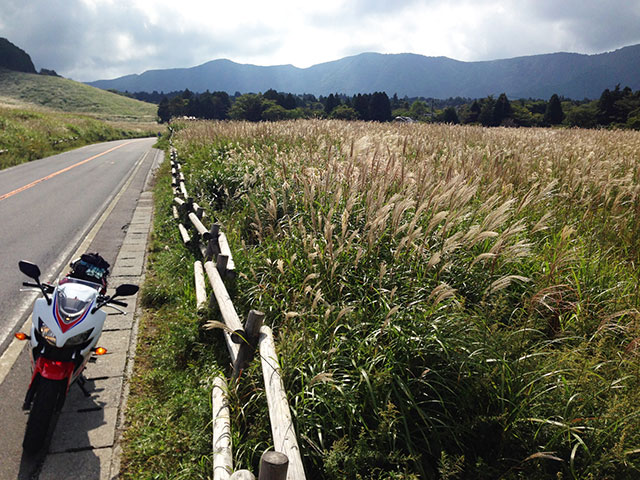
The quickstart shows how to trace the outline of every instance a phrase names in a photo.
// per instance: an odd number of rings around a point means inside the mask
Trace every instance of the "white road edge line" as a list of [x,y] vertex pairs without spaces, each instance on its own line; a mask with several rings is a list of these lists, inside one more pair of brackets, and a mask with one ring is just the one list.
[[[152,149],[148,149],[140,158],[135,168],[126,182],[110,203],[99,219],[72,256],[71,258],[79,257],[82,252],[83,254],[93,240],[121,197],[127,189],[149,153]],[[0,384],[2,384],[19,356],[26,343],[14,338],[0,358]],[[26,331],[31,321],[31,317],[29,314],[19,331]],[[29,303],[30,306],[37,295],[32,295],[32,299]]]

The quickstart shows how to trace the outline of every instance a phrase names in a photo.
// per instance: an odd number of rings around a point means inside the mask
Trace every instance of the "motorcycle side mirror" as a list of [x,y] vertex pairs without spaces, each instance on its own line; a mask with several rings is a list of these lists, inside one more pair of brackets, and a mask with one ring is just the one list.
[[120,284],[116,289],[115,293],[112,298],[114,297],[125,296],[130,296],[136,294],[140,288],[136,285],[130,284]]
[[[47,293],[46,289],[41,283],[39,278],[41,274],[40,270],[38,266],[32,263],[25,261],[21,260],[18,264],[19,268],[21,272],[29,277],[34,280],[42,292],[47,304],[51,304],[51,300]],[[37,286],[24,283],[22,285],[31,286]]]
[[25,261],[21,260],[18,265],[21,272],[27,276],[31,278],[37,282],[39,282],[39,278],[41,274],[40,270],[38,266],[32,263]]

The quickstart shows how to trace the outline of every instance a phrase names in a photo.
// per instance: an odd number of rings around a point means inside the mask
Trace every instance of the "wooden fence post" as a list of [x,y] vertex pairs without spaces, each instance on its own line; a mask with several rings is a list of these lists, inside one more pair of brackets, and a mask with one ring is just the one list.
[[218,241],[218,245],[220,250],[220,254],[228,256],[228,261],[225,272],[225,276],[235,277],[235,264],[234,264],[231,252],[226,236],[223,232],[219,232]]
[[288,459],[286,455],[280,452],[274,451],[268,451],[263,453],[260,463],[260,467],[258,480],[284,480],[287,478],[288,464]]
[[186,202],[182,199],[176,196],[175,198],[174,196],[174,203],[177,205],[178,211],[182,217],[185,213],[186,207]]
[[207,244],[207,248],[206,253],[205,260],[213,260],[220,253],[220,249],[218,244],[218,240],[220,228],[220,224],[215,223],[211,226],[210,233],[210,238]]
[[260,334],[260,329],[262,325],[264,317],[264,313],[256,310],[251,310],[248,315],[243,334],[245,337],[241,337],[241,341],[237,358],[233,368],[233,377],[238,378],[254,357]]
[[216,267],[221,277],[223,277],[225,273],[227,266],[229,258],[228,256],[222,254],[218,254],[217,257],[216,263]]
[[203,207],[199,206],[197,203],[193,203],[193,210],[194,212],[200,220],[202,220],[204,216],[205,212]]

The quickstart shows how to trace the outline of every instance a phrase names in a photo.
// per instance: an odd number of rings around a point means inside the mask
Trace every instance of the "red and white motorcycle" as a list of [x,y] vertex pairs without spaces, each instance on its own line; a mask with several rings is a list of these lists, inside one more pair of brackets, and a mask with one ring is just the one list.
[[21,260],[18,265],[21,271],[36,283],[24,282],[23,286],[39,288],[44,296],[35,300],[30,335],[15,333],[19,340],[30,340],[33,375],[24,400],[23,410],[30,410],[23,443],[25,452],[35,453],[43,447],[48,436],[53,430],[71,384],[77,382],[86,395],[82,373],[92,354],[105,354],[106,350],[97,346],[107,314],[100,308],[115,305],[126,307],[126,303],[115,299],[119,297],[134,295],[138,290],[138,285],[123,284],[116,288],[115,294],[111,296],[106,295],[106,279],[108,267],[100,269],[90,265],[90,272],[100,272],[94,277],[85,275],[73,276],[73,272],[61,279],[56,286],[40,281],[41,272],[37,265]]

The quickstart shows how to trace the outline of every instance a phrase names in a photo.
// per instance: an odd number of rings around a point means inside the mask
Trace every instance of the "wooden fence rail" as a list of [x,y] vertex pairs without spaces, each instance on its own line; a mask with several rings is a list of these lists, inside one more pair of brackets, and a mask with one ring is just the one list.
[[228,392],[226,382],[222,376],[217,376],[214,380],[214,384],[212,392],[213,448],[213,475],[215,479],[226,480],[230,478],[233,470],[233,461],[231,441],[230,414],[228,403]]
[[272,332],[268,326],[261,326],[259,345],[261,355],[262,369],[266,389],[266,393],[275,451],[284,453],[289,458],[289,466],[286,479],[291,480],[305,478],[300,452],[281,375]]
[[[223,280],[235,277],[235,266],[227,238],[216,222],[208,230],[203,222],[205,215],[204,209],[188,197],[185,180],[176,150],[171,146],[172,185],[174,196],[173,215],[178,222],[178,228],[183,242],[191,246],[196,242],[205,262],[196,261],[194,265],[197,310],[206,309],[205,272],[212,291],[223,321],[223,334],[229,353],[233,370],[232,376],[236,381],[252,359],[259,347],[274,446],[276,450],[263,453],[260,464],[259,480],[306,480],[304,470],[287,399],[283,384],[271,328],[262,325],[264,314],[256,310],[251,310],[243,327]],[[233,471],[233,460],[230,436],[230,424],[226,381],[221,377],[216,377],[212,391],[213,419],[213,480],[230,480],[255,479],[254,475],[246,470]],[[192,238],[184,223],[187,219],[197,234]]]

